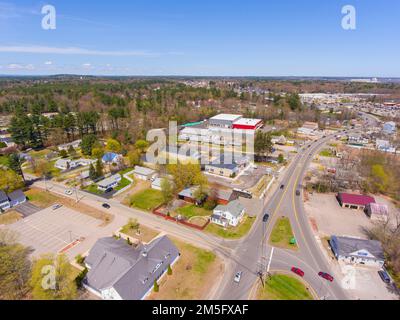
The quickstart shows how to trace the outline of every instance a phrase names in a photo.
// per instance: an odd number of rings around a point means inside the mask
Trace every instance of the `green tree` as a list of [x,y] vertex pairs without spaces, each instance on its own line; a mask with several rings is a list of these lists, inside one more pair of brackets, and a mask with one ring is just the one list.
[[17,236],[9,233],[11,232],[3,228],[0,232],[0,300],[19,300],[25,298],[29,291],[29,281],[31,270],[31,262],[29,257],[31,250],[15,242]]
[[135,148],[141,153],[144,153],[148,147],[149,145],[149,143],[147,141],[143,140],[137,140],[135,144]]
[[89,176],[91,180],[95,181],[98,177],[95,167],[94,167],[92,163],[89,168]]
[[382,165],[378,164],[372,166],[371,171],[371,182],[375,192],[384,192],[386,191],[388,187],[389,177],[387,173],[385,171]]
[[23,161],[18,153],[13,153],[9,155],[8,162],[9,167],[19,175],[21,176],[24,182],[25,182],[25,179],[24,174],[22,168]]
[[254,144],[255,152],[257,155],[264,156],[271,153],[273,149],[273,145],[271,135],[268,133],[259,130],[256,134]]
[[106,143],[106,147],[107,151],[113,152],[116,153],[120,153],[122,148],[120,143],[117,140],[113,139],[108,139]]
[[168,269],[167,273],[170,277],[173,273],[171,266],[172,265],[168,265]]
[[163,178],[161,182],[161,190],[164,204],[166,204],[170,202],[173,198],[174,197],[173,188],[171,183],[168,179],[164,178]]
[[153,289],[155,293],[159,292],[159,286],[156,279],[155,281],[154,279],[154,282]]
[[35,300],[74,300],[77,296],[77,286],[75,282],[74,271],[66,256],[64,255],[59,255],[55,257],[54,255],[45,255],[34,261],[30,283],[32,290],[32,295]]
[[136,150],[130,150],[127,155],[129,163],[130,166],[133,167],[137,165],[140,165],[141,161],[140,154],[141,153]]
[[95,147],[92,150],[92,156],[97,159],[101,159],[104,155],[105,152],[103,148]]
[[96,173],[97,177],[102,177],[103,175],[103,165],[101,160],[99,160],[101,159],[97,160],[96,165]]
[[82,138],[81,147],[82,153],[87,156],[91,156],[93,147],[97,141],[97,137],[95,135],[91,134],[87,135],[86,135]]
[[24,187],[24,183],[22,179],[16,172],[12,170],[8,170],[0,169],[0,190],[2,190],[8,193],[20,189]]
[[77,153],[73,146],[71,145],[68,149],[68,153],[70,157],[75,158],[77,154]]
[[63,149],[64,150],[61,150],[59,154],[60,156],[60,157],[64,158],[64,159],[68,157],[68,155],[67,151]]

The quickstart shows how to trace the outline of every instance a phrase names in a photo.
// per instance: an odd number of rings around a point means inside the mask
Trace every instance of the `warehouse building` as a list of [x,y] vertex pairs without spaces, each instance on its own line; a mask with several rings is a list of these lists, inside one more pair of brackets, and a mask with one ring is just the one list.
[[209,121],[209,126],[212,127],[227,128],[232,129],[234,125],[235,121],[236,122],[243,117],[241,115],[225,114],[221,114],[211,118]]
[[242,118],[234,122],[233,127],[233,129],[248,130],[256,130],[260,129],[263,125],[263,121],[260,119],[256,119]]

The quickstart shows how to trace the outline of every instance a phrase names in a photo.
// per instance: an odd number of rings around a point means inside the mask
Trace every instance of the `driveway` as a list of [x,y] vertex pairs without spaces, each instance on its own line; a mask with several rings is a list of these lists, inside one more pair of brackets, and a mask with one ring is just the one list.
[[42,210],[42,209],[36,206],[29,202],[25,202],[13,208],[13,209],[19,213],[25,218],[29,217],[29,216],[38,212]]

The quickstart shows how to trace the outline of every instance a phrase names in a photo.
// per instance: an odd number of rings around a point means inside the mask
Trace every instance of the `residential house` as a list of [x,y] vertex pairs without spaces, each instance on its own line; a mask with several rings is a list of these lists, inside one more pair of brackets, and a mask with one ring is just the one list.
[[152,189],[161,191],[162,189],[162,184],[163,178],[157,178],[152,182],[151,187]]
[[366,145],[370,142],[369,141],[368,139],[363,137],[362,135],[357,133],[353,133],[348,136],[348,144],[350,145],[357,146],[361,146],[361,147]]
[[104,155],[102,158],[102,162],[105,164],[117,164],[121,162],[122,160],[122,156],[115,153],[110,152],[105,154]]
[[330,245],[335,256],[338,261],[340,261],[351,264],[360,264],[364,265],[382,267],[385,262],[385,258],[381,243],[379,241],[371,240],[365,240],[356,238],[344,237],[332,236],[330,241]]
[[396,127],[396,123],[394,122],[388,122],[384,124],[383,128],[383,132],[386,134],[390,135],[395,134],[397,130]]
[[376,149],[383,152],[394,153],[396,152],[396,149],[391,145],[389,141],[385,140],[376,139]]
[[237,157],[233,159],[225,159],[223,155],[218,159],[213,160],[210,164],[205,165],[205,171],[211,174],[219,175],[223,177],[232,178],[236,176],[248,165],[249,161],[248,157]]
[[65,170],[73,169],[78,167],[79,165],[77,162],[70,159],[60,159],[56,161],[55,166],[57,168],[64,171]]
[[313,136],[315,135],[319,128],[319,127],[318,123],[312,122],[305,122],[302,127],[297,130],[298,134]]
[[139,166],[135,166],[134,171],[133,169],[134,176],[135,178],[140,180],[149,181],[154,178],[157,174],[157,172],[155,170]]
[[231,202],[226,205],[220,205],[215,208],[211,217],[211,222],[222,226],[225,228],[229,226],[235,227],[239,225],[242,220],[244,216],[245,210],[243,206],[238,199]]
[[81,144],[82,140],[77,140],[69,143],[63,144],[58,146],[58,150],[60,151],[63,150],[67,151],[69,150],[71,146],[75,149],[79,148]]
[[0,190],[0,210],[5,210],[11,208],[11,205],[8,197],[6,193],[2,190]]
[[344,193],[339,193],[337,197],[338,200],[340,205],[344,208],[356,209],[360,210],[364,210],[368,204],[376,202],[374,198],[369,196],[363,195],[352,194]]
[[388,220],[389,214],[389,210],[387,205],[375,203],[371,203],[366,206],[365,213],[369,216],[371,220],[376,221],[382,221],[386,222]]
[[194,203],[192,204],[200,205],[206,200],[207,196],[204,196],[203,199],[200,200],[196,198],[197,194],[195,194],[199,191],[199,187],[197,186],[192,186],[194,187],[187,188],[181,191],[178,195],[178,199],[185,201],[189,203]]
[[97,183],[98,189],[102,191],[106,191],[107,189],[114,188],[118,186],[122,179],[121,175],[120,174],[116,174],[114,175],[109,177]]
[[234,190],[222,190],[218,189],[215,195],[213,195],[217,198],[215,199],[219,205],[226,205],[231,202],[238,199],[239,197],[238,193],[233,191]]
[[136,247],[131,247],[124,239],[104,238],[98,240],[90,251],[88,256],[85,260],[85,264],[89,270],[83,282],[84,287],[91,292],[105,300],[144,300],[153,289],[154,282],[160,279],[167,271],[169,266],[172,266],[178,259],[180,255],[179,250],[167,236],[163,236],[155,239],[147,245],[142,244]]
[[16,190],[8,194],[8,197],[10,202],[10,206],[13,207],[26,202],[27,200],[27,199],[23,191],[21,190]]

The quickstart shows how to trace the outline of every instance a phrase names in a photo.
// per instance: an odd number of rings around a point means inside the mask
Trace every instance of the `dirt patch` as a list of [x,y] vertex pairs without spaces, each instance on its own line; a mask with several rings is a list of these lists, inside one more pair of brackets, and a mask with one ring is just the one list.
[[23,218],[21,214],[14,210],[10,210],[10,211],[5,212],[7,213],[0,214],[0,225],[7,225],[12,224],[22,219]]
[[148,299],[151,300],[202,300],[207,298],[212,286],[223,272],[224,268],[222,261],[213,253],[184,243],[174,239],[173,240],[180,251],[181,256],[177,263],[172,268],[173,274],[164,276],[159,283],[161,290],[157,293],[152,293]]

